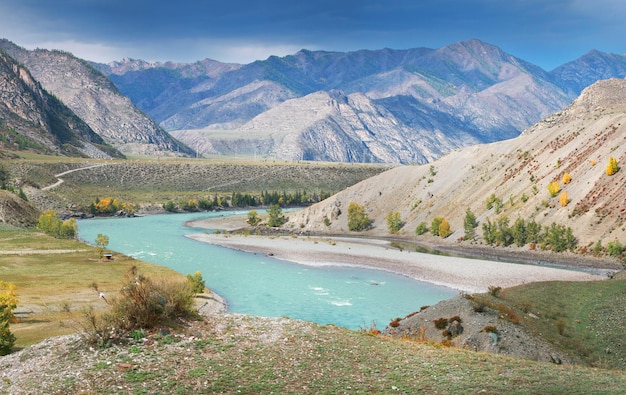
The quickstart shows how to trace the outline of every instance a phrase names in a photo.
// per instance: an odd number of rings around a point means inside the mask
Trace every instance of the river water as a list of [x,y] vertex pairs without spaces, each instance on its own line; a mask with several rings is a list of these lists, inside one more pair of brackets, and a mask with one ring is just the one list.
[[199,270],[205,280],[206,286],[226,299],[230,312],[272,317],[287,317],[325,324],[333,324],[351,329],[368,328],[375,323],[380,330],[397,317],[403,317],[425,305],[431,305],[458,294],[455,290],[414,280],[385,271],[340,267],[309,267],[268,257],[263,255],[241,252],[188,239],[183,235],[207,232],[203,229],[185,227],[185,222],[198,219],[243,213],[233,212],[154,215],[134,218],[113,218],[84,220],[78,221],[79,237],[93,244],[98,233],[109,236],[109,249],[146,261],[166,266],[184,274],[192,273]]

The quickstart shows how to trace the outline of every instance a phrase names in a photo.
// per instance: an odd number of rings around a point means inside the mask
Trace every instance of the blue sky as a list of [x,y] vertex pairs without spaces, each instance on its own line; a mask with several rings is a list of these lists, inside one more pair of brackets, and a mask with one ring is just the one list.
[[274,55],[282,56],[294,53],[303,48],[314,50],[347,51],[388,48],[399,49],[422,47],[437,48],[459,41],[476,38],[498,46],[513,55],[536,64],[548,70],[579,57],[592,49],[619,54],[626,54],[626,0],[399,0],[376,1],[368,0],[220,0],[173,1],[147,0],[0,0],[0,36],[26,48],[62,49],[88,60],[106,62],[127,57],[147,60],[189,62],[209,58],[224,62],[247,63]]

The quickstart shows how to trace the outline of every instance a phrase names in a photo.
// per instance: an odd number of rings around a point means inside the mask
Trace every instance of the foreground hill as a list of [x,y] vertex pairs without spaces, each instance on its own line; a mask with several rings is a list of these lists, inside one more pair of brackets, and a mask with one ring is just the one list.
[[[288,224],[291,228],[319,232],[348,232],[347,212],[350,201],[365,206],[366,212],[373,221],[373,228],[365,233],[375,235],[385,235],[389,233],[385,219],[389,212],[399,212],[404,224],[400,234],[413,237],[416,227],[424,221],[429,226],[436,215],[445,218],[451,225],[452,233],[446,240],[454,241],[464,236],[464,220],[466,208],[470,208],[480,224],[495,223],[506,216],[511,226],[517,218],[534,221],[545,226],[555,223],[572,228],[581,248],[600,241],[605,245],[610,241],[626,239],[626,177],[623,169],[610,177],[604,172],[611,156],[623,165],[626,161],[626,94],[626,80],[614,79],[599,82],[586,89],[568,108],[549,117],[523,132],[519,137],[501,142],[464,148],[451,153],[429,165],[398,167],[362,182],[338,194],[291,217]],[[548,185],[555,180],[559,183],[560,192],[553,198],[548,190]],[[558,194],[567,192],[568,202],[562,207]],[[568,184],[562,181],[566,172],[571,178]],[[477,230],[478,237],[483,236],[480,225]]]
[[188,155],[193,152],[186,146],[175,140],[148,117],[135,107],[129,99],[121,95],[117,89],[106,77],[84,61],[66,52],[39,49],[30,51],[20,47],[2,38],[0,48],[23,65],[22,68],[27,69],[36,81],[68,107],[98,135],[105,141],[126,154],[157,155]]
[[[522,130],[570,103],[584,87],[600,79],[626,76],[626,57],[594,51],[551,72],[546,71],[479,40],[467,40],[436,49],[420,48],[404,50],[366,50],[346,53],[302,50],[293,55],[271,58],[245,65],[228,65],[209,60],[189,65],[171,64],[154,64],[133,60],[104,65],[94,65],[106,73],[122,92],[164,127],[189,145],[204,153],[243,154],[288,159],[377,162],[423,163],[459,147],[496,141],[517,136]],[[398,140],[406,142],[398,148]]]

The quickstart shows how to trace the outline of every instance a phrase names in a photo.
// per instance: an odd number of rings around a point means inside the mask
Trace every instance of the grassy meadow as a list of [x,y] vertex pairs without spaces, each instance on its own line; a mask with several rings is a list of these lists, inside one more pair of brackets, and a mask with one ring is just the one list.
[[98,249],[75,240],[61,240],[50,237],[37,230],[29,230],[2,228],[0,232],[0,277],[3,281],[15,284],[19,303],[15,312],[20,322],[11,326],[11,330],[17,338],[16,347],[21,347],[35,343],[51,336],[73,333],[80,328],[81,310],[90,305],[99,310],[105,309],[107,305],[91,286],[94,282],[98,285],[98,289],[111,297],[119,292],[124,276],[130,266],[135,265],[144,273],[153,276],[184,276],[166,268],[143,262],[116,253],[112,261],[100,261]]

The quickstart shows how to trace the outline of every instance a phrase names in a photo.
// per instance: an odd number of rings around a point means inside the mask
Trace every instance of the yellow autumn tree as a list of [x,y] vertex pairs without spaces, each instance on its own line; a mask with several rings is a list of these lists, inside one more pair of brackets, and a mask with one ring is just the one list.
[[449,222],[445,219],[442,219],[441,223],[439,224],[438,233],[440,237],[445,238],[449,236],[452,233],[451,230]]
[[608,163],[605,171],[607,175],[611,176],[615,174],[619,169],[619,166],[617,161],[612,155],[609,159],[609,163]]
[[10,353],[16,339],[14,335],[10,332],[9,324],[17,322],[15,315],[14,316],[13,311],[17,306],[17,299],[15,291],[15,287],[13,284],[4,282],[0,280],[0,356],[2,356]]
[[558,181],[552,181],[548,186],[548,190],[549,192],[552,197],[556,197],[560,191],[560,189],[561,189]]
[[572,178],[569,173],[566,172],[563,176],[562,181],[565,184],[569,184],[571,182]]
[[560,194],[559,199],[560,205],[564,207],[567,206],[570,201],[567,191],[564,191]]

